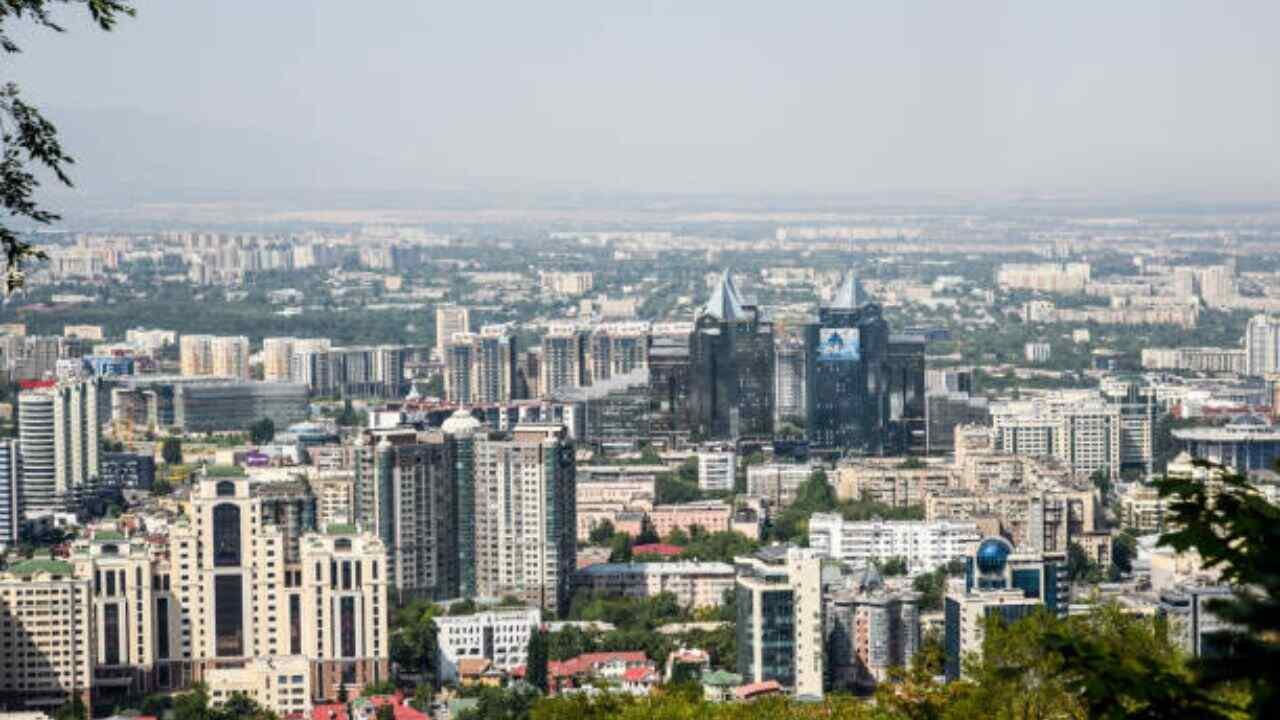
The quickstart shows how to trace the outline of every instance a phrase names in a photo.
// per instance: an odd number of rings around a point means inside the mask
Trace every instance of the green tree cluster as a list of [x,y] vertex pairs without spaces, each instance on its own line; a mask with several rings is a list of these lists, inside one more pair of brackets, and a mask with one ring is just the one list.
[[269,443],[274,439],[276,430],[274,421],[269,418],[263,417],[249,426],[248,430],[250,441],[255,444],[264,444]]
[[177,465],[182,464],[183,460],[182,447],[182,442],[180,438],[169,436],[162,441],[161,450],[161,455],[162,459],[166,464],[173,465]]

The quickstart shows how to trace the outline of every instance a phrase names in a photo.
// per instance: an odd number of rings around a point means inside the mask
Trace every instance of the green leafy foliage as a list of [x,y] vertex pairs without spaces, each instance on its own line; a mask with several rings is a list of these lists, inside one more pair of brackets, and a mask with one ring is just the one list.
[[879,570],[884,577],[905,576],[908,572],[907,562],[905,558],[898,556],[885,559],[879,566]]
[[182,442],[180,438],[170,436],[165,438],[162,442],[161,453],[162,458],[165,463],[171,465],[177,465],[183,463],[182,446]]
[[937,611],[942,609],[946,586],[947,578],[953,576],[961,576],[964,572],[964,563],[959,560],[953,560],[945,566],[938,568],[931,572],[919,575],[912,580],[912,589],[921,594],[919,602],[920,611]]
[[250,425],[248,430],[250,441],[255,444],[262,444],[269,443],[274,439],[276,430],[274,421],[269,418],[264,417]]
[[512,687],[504,688],[483,687],[478,690],[475,695],[479,705],[473,710],[469,710],[458,714],[458,720],[523,720],[530,717],[530,713],[540,696],[538,690],[527,683],[518,683]]
[[548,691],[548,670],[549,650],[546,635],[542,630],[535,630],[530,637],[527,649],[526,672],[526,681],[544,694]]
[[694,478],[691,482],[678,474],[665,473],[657,476],[655,485],[656,503],[661,504],[676,504],[694,502],[703,499],[703,495],[698,486],[695,467]]
[[423,600],[416,600],[394,610],[390,620],[390,656],[401,672],[425,675],[429,684],[434,684],[438,678],[436,654],[438,630],[434,619],[440,615],[440,607]]
[[838,512],[848,520],[893,519],[923,519],[924,511],[921,506],[895,507],[865,499],[859,500],[838,501],[823,469],[814,470],[811,478],[798,488],[795,501],[779,513],[772,523],[769,534],[770,538],[778,541],[803,543],[807,541],[808,518],[815,512]]
[[591,530],[589,534],[589,543],[593,545],[603,545],[608,543],[612,538],[615,533],[615,529],[613,523],[606,519],[595,525]]
[[[23,101],[17,83],[9,82],[0,87],[0,168],[0,204],[9,217],[39,224],[48,224],[60,219],[59,215],[41,208],[34,198],[41,184],[35,173],[35,167],[52,173],[56,180],[66,186],[73,185],[66,168],[75,162],[63,149],[59,141],[56,127],[34,106]],[[21,51],[8,27],[11,20],[28,21],[39,27],[61,33],[64,28],[54,21],[53,7],[72,4],[85,6],[95,24],[102,30],[111,30],[121,16],[132,16],[135,11],[131,3],[118,0],[4,0],[0,5],[0,50],[10,55]],[[10,292],[23,285],[22,263],[27,260],[46,258],[46,254],[21,238],[12,227],[0,224],[0,242],[4,247],[7,266],[6,288]]]
[[1157,483],[1162,496],[1169,498],[1170,526],[1177,529],[1162,536],[1161,543],[1179,551],[1196,550],[1207,568],[1217,569],[1223,581],[1237,588],[1234,598],[1209,602],[1209,609],[1234,626],[1215,639],[1227,654],[1196,664],[1199,690],[1207,691],[1238,683],[1249,689],[1249,710],[1253,717],[1280,717],[1280,556],[1274,549],[1280,546],[1280,507],[1268,502],[1243,476],[1231,474],[1214,483],[1165,478]]

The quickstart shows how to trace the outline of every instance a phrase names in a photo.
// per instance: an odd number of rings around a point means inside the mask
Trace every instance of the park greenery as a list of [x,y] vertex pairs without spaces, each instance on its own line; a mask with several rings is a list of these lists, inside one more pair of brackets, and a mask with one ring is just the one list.
[[808,480],[798,488],[795,500],[788,506],[780,511],[771,522],[768,534],[769,540],[806,544],[808,535],[808,520],[813,513],[840,513],[846,520],[895,519],[923,519],[923,508],[918,506],[895,507],[866,498],[838,500],[824,470],[816,469]]

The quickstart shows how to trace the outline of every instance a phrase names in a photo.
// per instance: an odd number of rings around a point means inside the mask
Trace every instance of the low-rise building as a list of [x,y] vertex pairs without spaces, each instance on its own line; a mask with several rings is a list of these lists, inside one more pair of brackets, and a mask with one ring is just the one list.
[[492,662],[494,667],[508,673],[526,664],[528,643],[531,635],[541,624],[541,611],[537,606],[488,610],[465,616],[443,616],[436,618],[438,644],[437,655],[441,682],[449,682],[458,680],[458,662],[464,658],[484,658]]
[[660,537],[665,537],[673,530],[679,528],[688,534],[696,525],[709,533],[721,532],[729,530],[733,507],[727,503],[718,501],[679,504],[655,505],[649,515],[651,522]]
[[243,666],[214,667],[206,672],[205,679],[209,689],[210,706],[221,707],[235,694],[241,694],[281,717],[308,713],[311,708],[313,694],[309,660],[302,656],[269,656],[249,659]]
[[903,507],[922,504],[928,495],[958,484],[958,474],[952,466],[931,463],[923,467],[904,466],[901,460],[861,459],[837,466],[835,489],[837,497],[842,500],[857,500],[868,499],[894,507]]
[[691,608],[720,606],[726,592],[733,591],[735,575],[733,567],[725,563],[713,562],[656,562],[652,563],[610,563],[593,565],[578,571],[575,577],[575,585],[599,594],[637,598],[652,597],[661,593],[672,593],[682,606]]
[[809,520],[809,547],[824,556],[853,564],[882,563],[893,558],[902,558],[911,574],[929,572],[967,554],[980,538],[977,524],[971,521],[847,521],[840,514],[814,513]]
[[810,465],[772,464],[752,465],[747,468],[747,490],[749,495],[763,497],[767,499],[773,507],[779,508],[789,506],[795,499],[799,488],[811,478],[814,470]]

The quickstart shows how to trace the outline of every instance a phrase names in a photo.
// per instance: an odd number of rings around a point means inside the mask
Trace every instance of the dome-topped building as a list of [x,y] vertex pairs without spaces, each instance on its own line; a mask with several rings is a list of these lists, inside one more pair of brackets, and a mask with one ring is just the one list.
[[1003,573],[1009,557],[1012,552],[1012,545],[1002,538],[989,537],[980,542],[976,554],[976,564],[981,573]]
[[482,424],[467,408],[459,408],[442,423],[441,430],[445,433],[451,435],[469,435],[481,430]]

